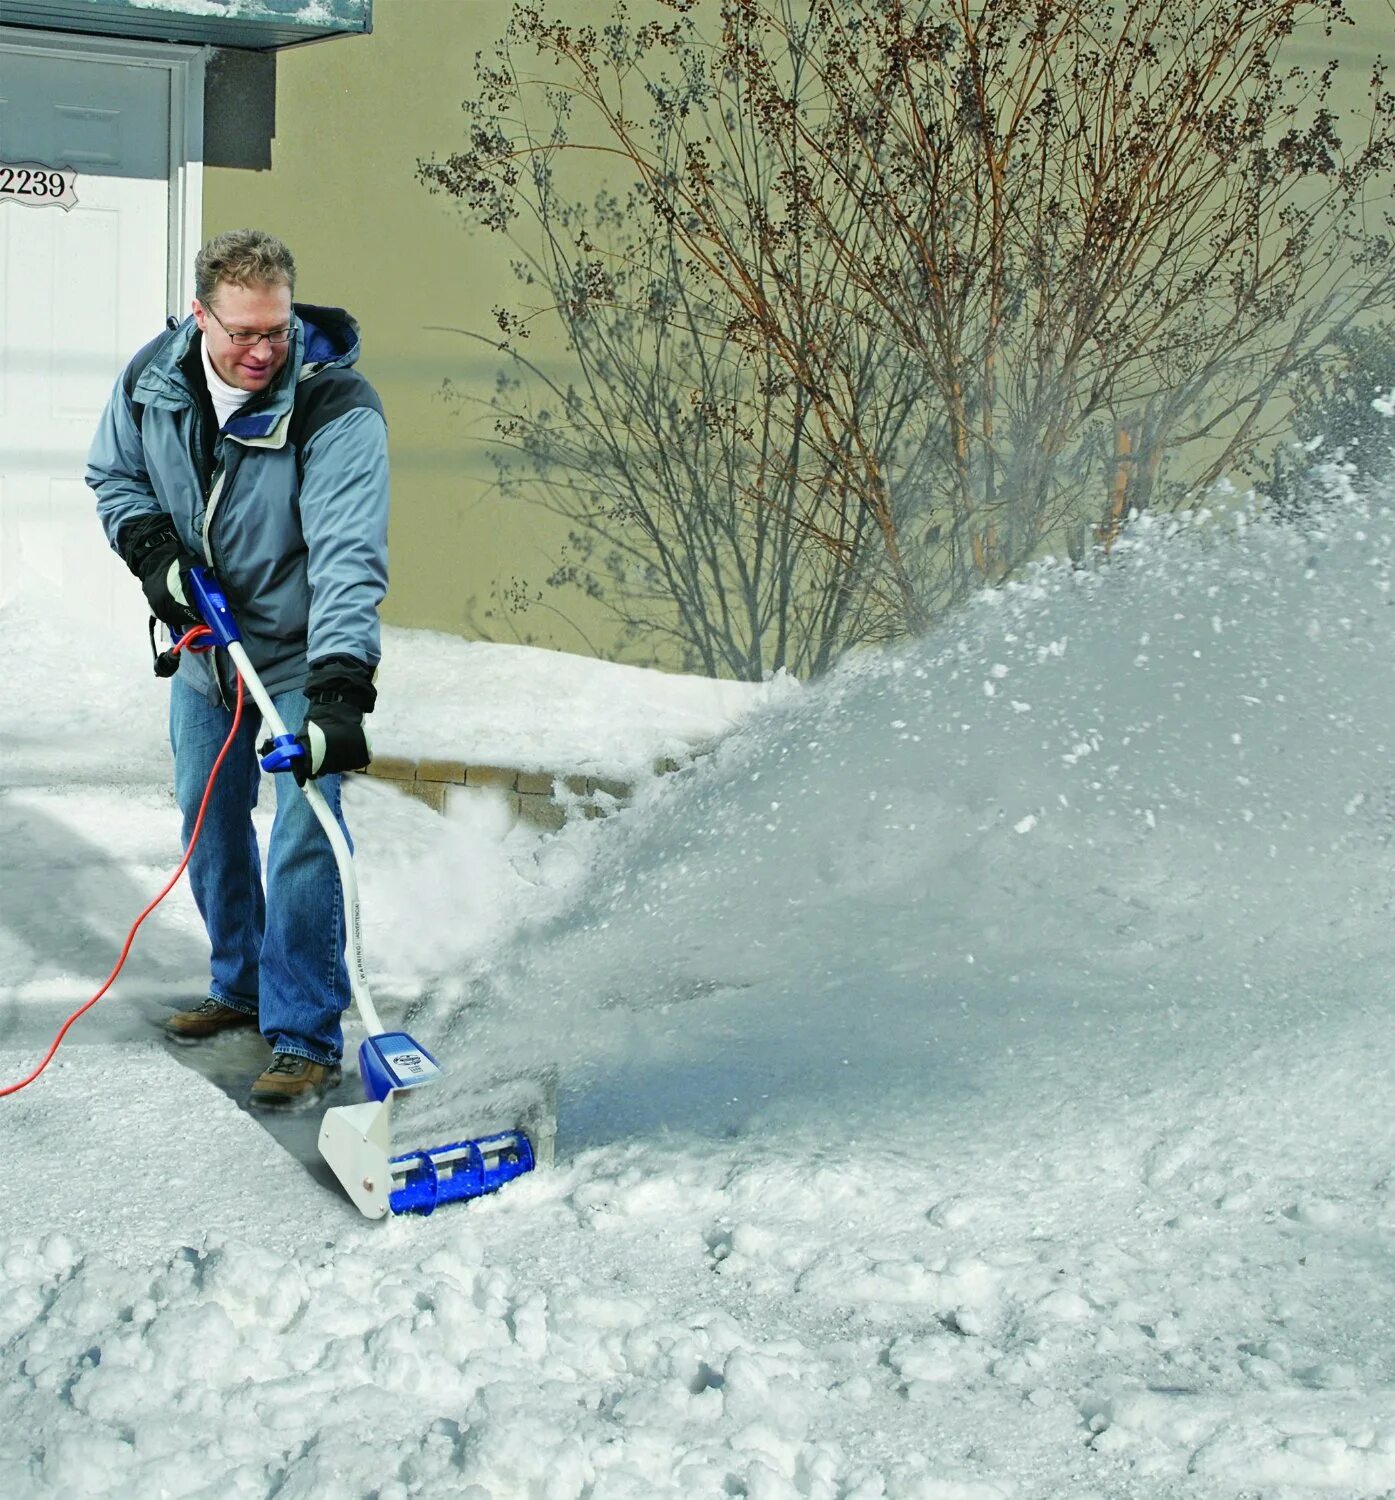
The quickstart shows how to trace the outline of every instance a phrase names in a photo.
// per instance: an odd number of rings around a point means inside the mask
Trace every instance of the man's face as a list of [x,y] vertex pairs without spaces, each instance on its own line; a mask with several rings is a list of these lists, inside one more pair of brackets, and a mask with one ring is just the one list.
[[229,385],[248,392],[265,390],[285,364],[290,348],[289,342],[274,344],[263,339],[246,346],[238,345],[230,335],[274,333],[288,329],[292,325],[291,292],[285,285],[243,287],[219,281],[207,305],[194,298],[193,313],[204,338],[214,370]]

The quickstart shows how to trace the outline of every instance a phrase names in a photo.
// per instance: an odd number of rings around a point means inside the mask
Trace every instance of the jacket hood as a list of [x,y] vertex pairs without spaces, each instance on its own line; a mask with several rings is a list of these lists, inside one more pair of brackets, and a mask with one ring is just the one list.
[[341,308],[296,303],[293,310],[301,325],[301,379],[329,365],[348,367],[356,362],[362,346],[358,322]]

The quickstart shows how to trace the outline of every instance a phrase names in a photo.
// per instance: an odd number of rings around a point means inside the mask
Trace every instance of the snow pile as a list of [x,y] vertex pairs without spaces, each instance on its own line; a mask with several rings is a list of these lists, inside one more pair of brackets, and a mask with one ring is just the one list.
[[[766,684],[749,684],[660,672],[536,648],[471,641],[440,633],[387,626],[383,628],[378,707],[368,723],[375,753],[384,756],[462,760],[470,764],[636,779],[650,775],[658,758],[682,759],[709,746],[750,711],[798,692],[796,681],[782,674]],[[119,625],[85,623],[80,647],[53,636],[53,603],[41,597],[22,596],[0,607],[0,637],[15,644],[10,658],[11,692],[0,714],[0,750],[3,784],[52,785],[58,767],[71,779],[128,785],[168,781],[167,684],[154,677],[144,617],[134,608]]]
[[481,1228],[464,1230],[425,1255],[389,1228],[384,1237],[416,1252],[404,1267],[385,1265],[382,1246],[287,1256],[213,1238],[133,1277],[107,1263],[80,1268],[72,1243],[59,1233],[13,1247],[0,1264],[8,1292],[0,1316],[0,1344],[42,1313],[46,1334],[25,1350],[23,1419],[43,1435],[42,1451],[27,1463],[0,1464],[5,1493],[262,1496],[271,1492],[311,1500],[368,1492],[382,1496],[580,1494],[628,1495],[732,1493],[731,1481],[754,1493],[785,1493],[784,1473],[827,1494],[848,1471],[836,1444],[819,1438],[821,1360],[794,1340],[755,1338],[718,1307],[687,1314],[638,1289],[589,1287],[579,1279],[544,1293],[487,1255]]
[[371,726],[376,753],[457,759],[529,771],[566,771],[626,780],[649,776],[658,758],[680,758],[709,747],[746,714],[766,702],[797,692],[797,682],[783,673],[768,683],[752,684],[661,672],[530,647],[468,642],[437,632],[384,628],[379,701]]
[[[6,1104],[7,1203],[44,1184],[0,1240],[0,1494],[396,1499],[449,1494],[476,1500],[1153,1500],[1370,1496],[1395,1489],[1391,1242],[1395,1210],[1395,1051],[1389,1043],[1395,877],[1395,643],[1389,511],[1353,501],[1309,529],[1147,522],[1096,572],[1046,567],[924,643],[850,662],[825,685],[758,705],[714,754],[645,787],[631,810],[539,840],[429,816],[370,784],[350,814],[358,837],[371,956],[424,996],[411,1025],[448,1063],[440,1100],[464,1106],[471,1077],[519,1061],[560,1066],[560,1165],[475,1206],[373,1227],[318,1189],[291,1203],[287,1176],[239,1140],[230,1111],[191,1128],[195,1103],[141,1050],[128,1089],[107,1047],[70,1048],[54,1085]],[[154,792],[126,798],[94,839],[113,869],[143,868],[160,811]],[[91,1098],[127,1099],[133,1126],[90,1132],[70,1180],[54,1160]],[[41,788],[5,798],[19,829],[74,830]],[[41,839],[2,890],[7,904],[44,879]],[[28,958],[0,949],[0,1003]],[[122,1186],[178,1176],[170,1202]],[[507,724],[515,701],[499,680],[492,722]]]

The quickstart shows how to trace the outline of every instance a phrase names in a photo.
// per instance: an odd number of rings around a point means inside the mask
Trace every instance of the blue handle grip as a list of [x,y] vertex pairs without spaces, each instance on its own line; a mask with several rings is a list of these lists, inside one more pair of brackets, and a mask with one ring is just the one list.
[[225,647],[242,639],[220,584],[211,570],[197,566],[190,569],[189,577],[195,596],[193,603],[214,636],[216,644]]
[[260,762],[263,769],[272,773],[290,770],[293,762],[305,756],[307,752],[296,735],[288,733],[274,738],[270,751],[261,757]]

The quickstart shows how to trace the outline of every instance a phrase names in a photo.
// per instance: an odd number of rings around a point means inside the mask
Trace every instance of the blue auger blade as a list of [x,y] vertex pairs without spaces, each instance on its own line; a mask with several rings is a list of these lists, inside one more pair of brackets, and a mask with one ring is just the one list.
[[438,1204],[481,1197],[534,1169],[535,1162],[531,1144],[521,1131],[507,1131],[475,1141],[464,1141],[394,1157],[389,1164],[395,1182],[402,1179],[389,1193],[389,1207],[394,1214],[414,1212],[429,1215]]

